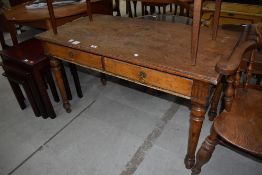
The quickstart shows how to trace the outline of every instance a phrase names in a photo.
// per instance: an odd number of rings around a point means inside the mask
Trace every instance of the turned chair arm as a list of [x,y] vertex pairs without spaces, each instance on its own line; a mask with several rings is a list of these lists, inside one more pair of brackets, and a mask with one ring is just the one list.
[[256,40],[248,40],[244,42],[240,45],[240,46],[236,48],[229,59],[223,59],[218,62],[215,69],[216,69],[217,72],[224,75],[231,75],[235,73],[240,65],[242,58],[244,54],[245,53],[250,50],[254,49],[258,47],[258,44]]
[[243,55],[248,51],[250,51],[254,49],[261,48],[262,46],[262,23],[258,23],[250,26],[249,31],[250,32],[247,32],[246,40],[243,42],[234,50],[229,59],[223,59],[218,62],[216,66],[216,71],[224,75],[231,75],[235,73],[240,65]]

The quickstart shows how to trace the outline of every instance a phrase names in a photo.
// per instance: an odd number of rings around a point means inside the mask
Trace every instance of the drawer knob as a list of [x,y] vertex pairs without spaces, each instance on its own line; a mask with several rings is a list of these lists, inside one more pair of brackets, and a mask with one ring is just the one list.
[[68,54],[69,57],[72,58],[76,55],[75,54],[73,51],[69,51]]
[[147,76],[145,72],[141,71],[139,73],[139,81],[143,83],[145,82],[145,80],[146,76]]

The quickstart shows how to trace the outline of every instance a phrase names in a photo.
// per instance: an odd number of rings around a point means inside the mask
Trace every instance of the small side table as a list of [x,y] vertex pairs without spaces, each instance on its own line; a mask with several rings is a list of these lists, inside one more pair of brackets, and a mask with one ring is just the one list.
[[36,85],[34,80],[33,79],[32,74],[21,69],[17,66],[15,66],[12,64],[5,63],[2,66],[5,72],[3,74],[8,80],[17,100],[22,110],[26,108],[25,99],[25,98],[21,90],[19,85],[22,85],[33,110],[35,115],[35,116],[40,117],[42,114],[43,118],[47,118],[47,116],[46,112]]
[[[35,83],[37,89],[35,94],[39,93],[39,99],[36,97],[34,98],[36,102],[40,99],[40,102],[37,103],[40,110],[42,116],[45,118],[49,117],[54,118],[56,117],[54,110],[46,90],[47,87],[44,78],[44,74],[46,76],[52,92],[55,101],[59,101],[59,98],[56,89],[50,70],[49,60],[44,54],[43,49],[41,45],[41,42],[35,39],[32,39],[21,43],[14,47],[1,51],[1,55],[3,60],[3,67],[9,67],[5,71],[9,70],[6,75],[8,79],[16,80],[21,83],[22,81],[27,82],[34,84]],[[25,72],[26,76],[19,76],[19,72]],[[31,79],[25,78],[26,77],[31,77]]]

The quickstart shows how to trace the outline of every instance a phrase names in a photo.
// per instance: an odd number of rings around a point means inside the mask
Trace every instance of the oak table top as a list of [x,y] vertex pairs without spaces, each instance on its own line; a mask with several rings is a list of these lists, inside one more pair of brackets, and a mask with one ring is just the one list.
[[[216,63],[221,59],[228,59],[234,49],[237,45],[240,37],[240,33],[224,30],[219,30],[217,39],[214,41],[211,37],[211,31],[204,28],[201,29],[199,51],[196,66],[191,65],[190,45],[191,37],[191,26],[182,24],[136,19],[125,18],[102,15],[93,15],[94,20],[91,23],[88,18],[81,18],[58,28],[58,34],[54,35],[52,31],[45,32],[37,35],[37,38],[46,41],[81,50],[87,52],[116,59],[122,61],[154,69],[165,72],[199,80],[216,85],[220,76],[215,70]],[[71,39],[81,42],[75,45],[68,42]],[[97,47],[91,47],[92,45]]]

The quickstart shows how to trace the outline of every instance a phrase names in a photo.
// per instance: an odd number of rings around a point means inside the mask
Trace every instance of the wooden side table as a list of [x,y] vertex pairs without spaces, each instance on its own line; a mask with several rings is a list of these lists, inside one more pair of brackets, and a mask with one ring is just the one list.
[[43,118],[47,118],[47,115],[43,104],[35,82],[32,76],[32,74],[21,69],[17,66],[7,63],[6,63],[2,65],[2,66],[4,70],[5,71],[3,75],[6,76],[9,82],[18,102],[22,110],[26,108],[25,102],[25,98],[20,88],[19,84],[23,86],[25,92],[34,112],[35,116],[39,117],[39,116],[43,115]]
[[[7,78],[10,80],[18,80],[16,82],[24,85],[25,89],[29,89],[30,88],[26,88],[28,83],[32,83],[31,89],[35,87],[38,90],[32,90],[35,94],[39,93],[39,96],[35,95],[33,99],[36,101],[40,99],[37,103],[39,109],[41,114],[45,118],[49,117],[54,118],[56,117],[54,110],[46,90],[46,84],[43,75],[46,75],[55,101],[59,101],[59,99],[53,79],[50,70],[49,59],[43,54],[44,52],[42,47],[41,42],[35,39],[32,39],[21,43],[17,46],[1,51],[1,55],[3,60],[3,66],[6,72]],[[31,93],[27,90],[27,94]],[[20,74],[19,72],[25,72]],[[22,74],[26,74],[21,77]],[[19,94],[19,92],[17,93],[14,94]],[[29,101],[35,101],[31,100]]]
[[[219,24],[250,24],[257,23],[262,21],[262,7],[258,5],[244,4],[225,2],[223,2],[221,7],[221,11],[219,20]],[[205,1],[203,4],[203,14],[202,19],[206,20],[206,24],[207,26],[211,26],[214,19],[215,3],[212,1]]]

